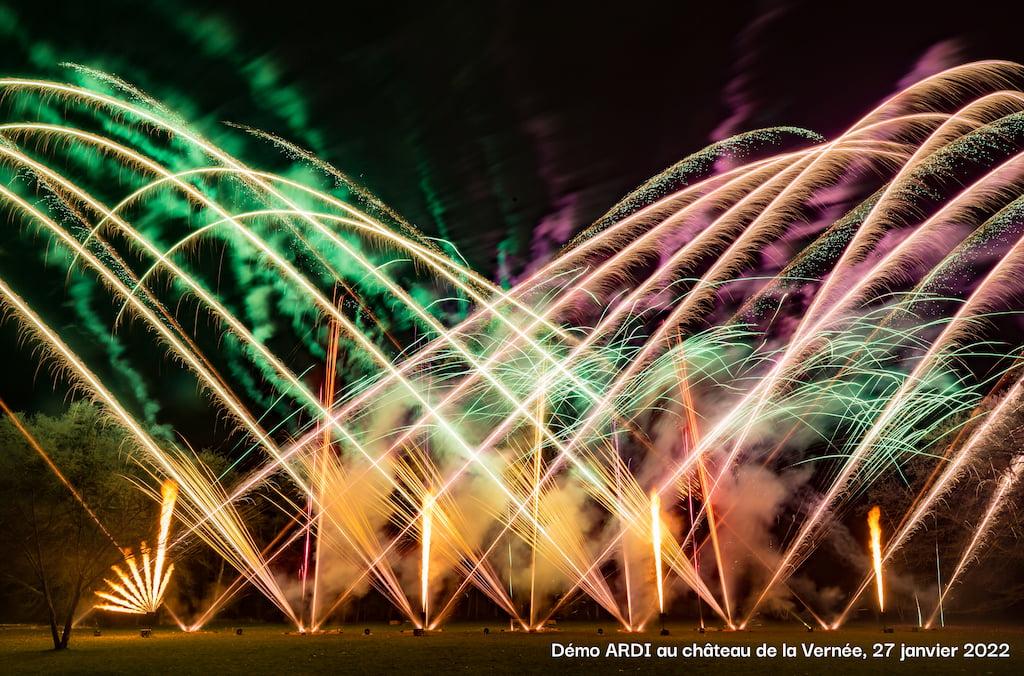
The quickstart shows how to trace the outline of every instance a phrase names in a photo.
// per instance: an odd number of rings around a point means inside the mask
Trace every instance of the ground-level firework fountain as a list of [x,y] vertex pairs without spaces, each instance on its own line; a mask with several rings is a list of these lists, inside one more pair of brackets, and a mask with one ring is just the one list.
[[[198,629],[241,591],[254,588],[300,629],[316,631],[372,590],[420,629],[440,627],[472,587],[526,630],[536,630],[583,598],[632,632],[683,605],[714,613],[725,628],[744,627],[762,610],[837,628],[874,579],[880,610],[897,603],[893,555],[925,530],[936,506],[984,471],[995,472],[990,504],[939,599],[958,581],[1014,487],[1022,464],[1000,444],[1022,401],[1018,294],[1024,249],[1024,68],[986,61],[934,75],[896,94],[832,141],[793,127],[746,133],[702,150],[651,179],[511,289],[495,286],[330,165],[274,136],[245,130],[295,163],[276,173],[253,168],[146,95],[107,75],[81,70],[89,86],[2,78],[1,202],[18,228],[48,243],[41,269],[69,282],[82,323],[133,387],[112,382],[80,337],[48,320],[47,304],[22,279],[0,278],[0,302],[74,384],[88,391],[132,437],[139,462],[178,494],[165,494],[155,558],[145,549],[116,569],[107,609],[142,612],[173,596],[166,557],[200,540],[237,572],[238,578],[185,623]],[[160,403],[131,364],[132,345],[154,340],[167,351],[166,367],[202,390],[245,442],[228,471],[214,472],[185,444],[160,431]],[[871,571],[839,604],[814,581],[821,544],[846,533],[844,521],[864,495],[894,476],[909,488],[884,507],[897,526],[885,540],[877,506],[871,513],[871,561],[845,560],[854,574]],[[274,536],[258,535],[245,511],[258,498],[285,517]],[[74,111],[55,123],[51,106]],[[182,526],[169,538],[172,509]]]
[[880,523],[881,515],[881,510],[877,505],[872,507],[868,514],[868,521],[870,536],[870,547],[873,571],[875,580],[877,598],[879,611],[883,613],[885,609],[882,567],[882,562],[881,527]]
[[423,615],[423,626],[429,626],[430,582],[430,563],[433,510],[433,498],[428,492],[424,498],[422,510],[421,551],[421,584],[420,593]]
[[165,566],[172,518],[178,489],[174,481],[166,479],[161,488],[162,501],[160,513],[156,551],[152,552],[145,542],[140,545],[139,558],[129,549],[125,550],[125,564],[128,574],[118,565],[112,566],[112,572],[116,574],[118,581],[105,580],[109,590],[94,592],[103,602],[96,605],[94,609],[119,613],[136,614],[156,613],[162,604],[173,570],[173,563]]

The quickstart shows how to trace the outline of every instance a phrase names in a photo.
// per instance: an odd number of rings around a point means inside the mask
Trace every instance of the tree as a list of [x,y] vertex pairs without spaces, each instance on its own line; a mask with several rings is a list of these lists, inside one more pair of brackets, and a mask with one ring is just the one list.
[[154,503],[131,480],[141,478],[141,469],[132,459],[130,445],[121,429],[109,423],[100,410],[87,402],[77,402],[58,418],[41,415],[17,418],[52,462],[52,468],[7,415],[0,422],[0,521],[5,584],[4,593],[9,614],[17,604],[24,616],[47,618],[55,650],[68,648],[74,622],[81,608],[91,604],[91,592],[99,586],[110,567],[124,556],[118,547],[136,546],[153,527]]

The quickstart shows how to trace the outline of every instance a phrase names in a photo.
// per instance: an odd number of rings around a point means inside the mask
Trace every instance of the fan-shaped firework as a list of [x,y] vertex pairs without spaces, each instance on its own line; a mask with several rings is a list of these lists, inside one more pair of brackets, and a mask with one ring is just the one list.
[[[879,572],[972,466],[983,463],[1004,472],[984,524],[996,514],[1021,468],[999,448],[1000,435],[1019,408],[1017,309],[1024,256],[1024,68],[986,61],[939,73],[895,95],[833,140],[793,127],[748,132],[699,151],[648,181],[515,287],[500,289],[324,161],[268,134],[236,127],[226,131],[286,152],[290,165],[273,173],[250,166],[149,97],[114,78],[80,69],[80,84],[0,79],[3,103],[1,193],[11,246],[46,246],[35,279],[65,279],[81,326],[72,334],[47,322],[46,292],[10,275],[0,282],[2,302],[64,370],[134,435],[142,463],[180,487],[178,540],[198,536],[238,571],[239,579],[190,626],[199,626],[244,585],[252,584],[299,627],[317,629],[343,604],[373,588],[420,626],[444,622],[467,587],[477,588],[524,628],[536,627],[583,594],[629,629],[639,629],[687,589],[728,626],[742,626],[765,605],[843,619],[875,574],[869,562],[844,611],[817,600],[806,564],[860,493],[911,465],[933,468],[878,553]],[[156,433],[162,398],[141,374],[134,345],[141,327],[252,443],[235,461],[243,479],[226,483],[206,469],[189,449]],[[271,496],[289,524],[272,542],[258,541],[238,505],[256,491]],[[82,333],[103,345],[118,380],[101,375],[95,350],[82,350]],[[792,520],[788,533],[775,527],[783,514]]]
[[140,546],[141,567],[130,549],[125,550],[125,564],[130,575],[116,564],[112,569],[119,581],[105,580],[109,590],[96,592],[97,596],[105,602],[96,606],[97,609],[130,614],[140,614],[155,613],[160,607],[173,571],[173,564],[165,567],[167,549],[174,506],[177,495],[177,486],[172,480],[166,480],[161,488],[162,500],[156,550],[151,558],[151,552],[144,541]]

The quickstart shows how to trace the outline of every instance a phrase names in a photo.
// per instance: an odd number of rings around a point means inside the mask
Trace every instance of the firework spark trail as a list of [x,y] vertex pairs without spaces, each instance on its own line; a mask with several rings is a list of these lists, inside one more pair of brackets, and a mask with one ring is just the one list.
[[[630,558],[625,537],[626,523],[619,518],[619,531],[621,539],[621,562],[622,562],[626,603],[627,631],[633,631],[635,627],[634,621],[633,596]],[[617,499],[622,500],[621,476],[623,471],[619,444],[619,436],[613,425],[613,441],[615,448],[615,480]]]
[[958,580],[959,576],[978,555],[978,550],[982,547],[995,519],[1006,506],[1005,497],[1016,484],[1024,470],[1024,456],[1018,455],[1011,460],[1010,466],[1006,469],[990,499],[982,520],[974,527],[974,534],[969,541],[952,573],[941,590],[937,606],[924,624],[924,628],[930,628],[934,622],[943,605],[945,598]]
[[19,432],[47,466],[67,489],[101,531],[119,551],[123,549],[92,509],[85,501],[79,492],[49,456],[35,437],[24,425],[17,416],[8,406],[4,400],[0,397],[0,408],[8,417]]
[[658,493],[653,492],[650,499],[651,531],[651,537],[654,565],[654,572],[659,612],[665,613],[662,561],[662,536],[663,526],[661,520],[661,513],[660,497]]
[[[537,531],[539,524],[540,495],[539,486],[543,456],[543,437],[539,429],[535,432],[533,459],[533,516],[534,530],[531,541],[530,586],[530,601],[529,620],[531,628],[536,628],[536,591],[537,555],[539,541]],[[544,421],[544,399],[539,397],[537,407],[537,417],[542,425]]]
[[[255,573],[247,570],[240,572],[233,582],[226,587],[207,607],[191,625],[187,625],[186,631],[195,631],[201,629],[220,608],[234,597],[249,582]],[[305,533],[310,526],[308,522],[305,528],[301,528],[286,539],[287,532],[297,523],[293,521],[286,524],[271,541],[260,552],[268,566],[291,545],[298,541]],[[283,546],[278,546],[283,540]]]
[[[323,389],[324,399],[324,408],[328,411],[332,408],[336,389],[337,360],[339,348],[340,327],[336,322],[332,322],[327,350],[326,373]],[[310,614],[310,623],[314,628],[318,626],[317,615],[319,608],[322,550],[322,540],[318,534],[315,555],[315,566],[311,607]],[[332,439],[331,428],[325,426],[322,450],[319,461],[322,467],[326,467],[331,460]],[[318,488],[319,495],[318,503],[323,505],[323,497],[326,490],[326,471],[317,472],[314,466],[314,475],[320,477]],[[311,527],[307,529],[306,542],[306,559],[308,564],[308,553],[309,541],[312,531]],[[313,504],[310,499],[307,519],[311,520]]]
[[937,608],[940,620],[940,626],[945,627],[944,616],[943,596],[942,592],[943,588],[941,570],[938,542],[936,538],[935,545],[936,579],[937,601]]
[[[828,630],[829,626],[824,620],[798,592],[787,582],[786,587],[787,591],[799,602],[818,624],[823,629]],[[753,549],[750,544],[739,538],[738,542],[742,543],[747,551],[762,565],[766,568],[771,567],[764,559],[762,555]],[[723,520],[726,529],[728,529],[728,522]],[[735,625],[729,628],[735,629]],[[804,620],[800,620],[802,624]]]
[[[728,626],[733,627],[732,611],[718,531],[718,521],[710,498],[707,473],[703,458],[697,457],[697,471],[703,504],[701,510],[706,513],[720,584],[720,588]],[[680,350],[679,359],[676,360],[685,424],[684,430],[686,443],[692,448],[696,446],[700,437],[696,412],[683,352]],[[690,534],[694,533],[695,525],[691,523]],[[689,511],[692,517],[692,503]]]

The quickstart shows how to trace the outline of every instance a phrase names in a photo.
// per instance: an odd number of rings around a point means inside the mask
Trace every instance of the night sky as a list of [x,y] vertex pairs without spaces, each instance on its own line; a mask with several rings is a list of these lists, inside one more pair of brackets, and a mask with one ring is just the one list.
[[[474,267],[497,280],[512,279],[534,259],[546,255],[651,175],[724,134],[775,124],[799,125],[832,136],[898,87],[910,74],[979,58],[1024,59],[1019,20],[1004,3],[970,3],[957,13],[941,11],[939,3],[571,3],[335,3],[322,7],[306,3],[145,3],[108,1],[99,3],[0,3],[0,68],[5,74],[60,78],[59,62],[70,60],[116,73],[196,120],[241,122],[272,131],[308,147],[361,181],[424,231],[453,241]],[[5,366],[1,393],[15,408],[53,410],[64,404],[63,388],[38,371],[31,349],[19,345],[10,322],[0,330]],[[6,255],[0,239],[1,272],[17,274],[17,261]]]

